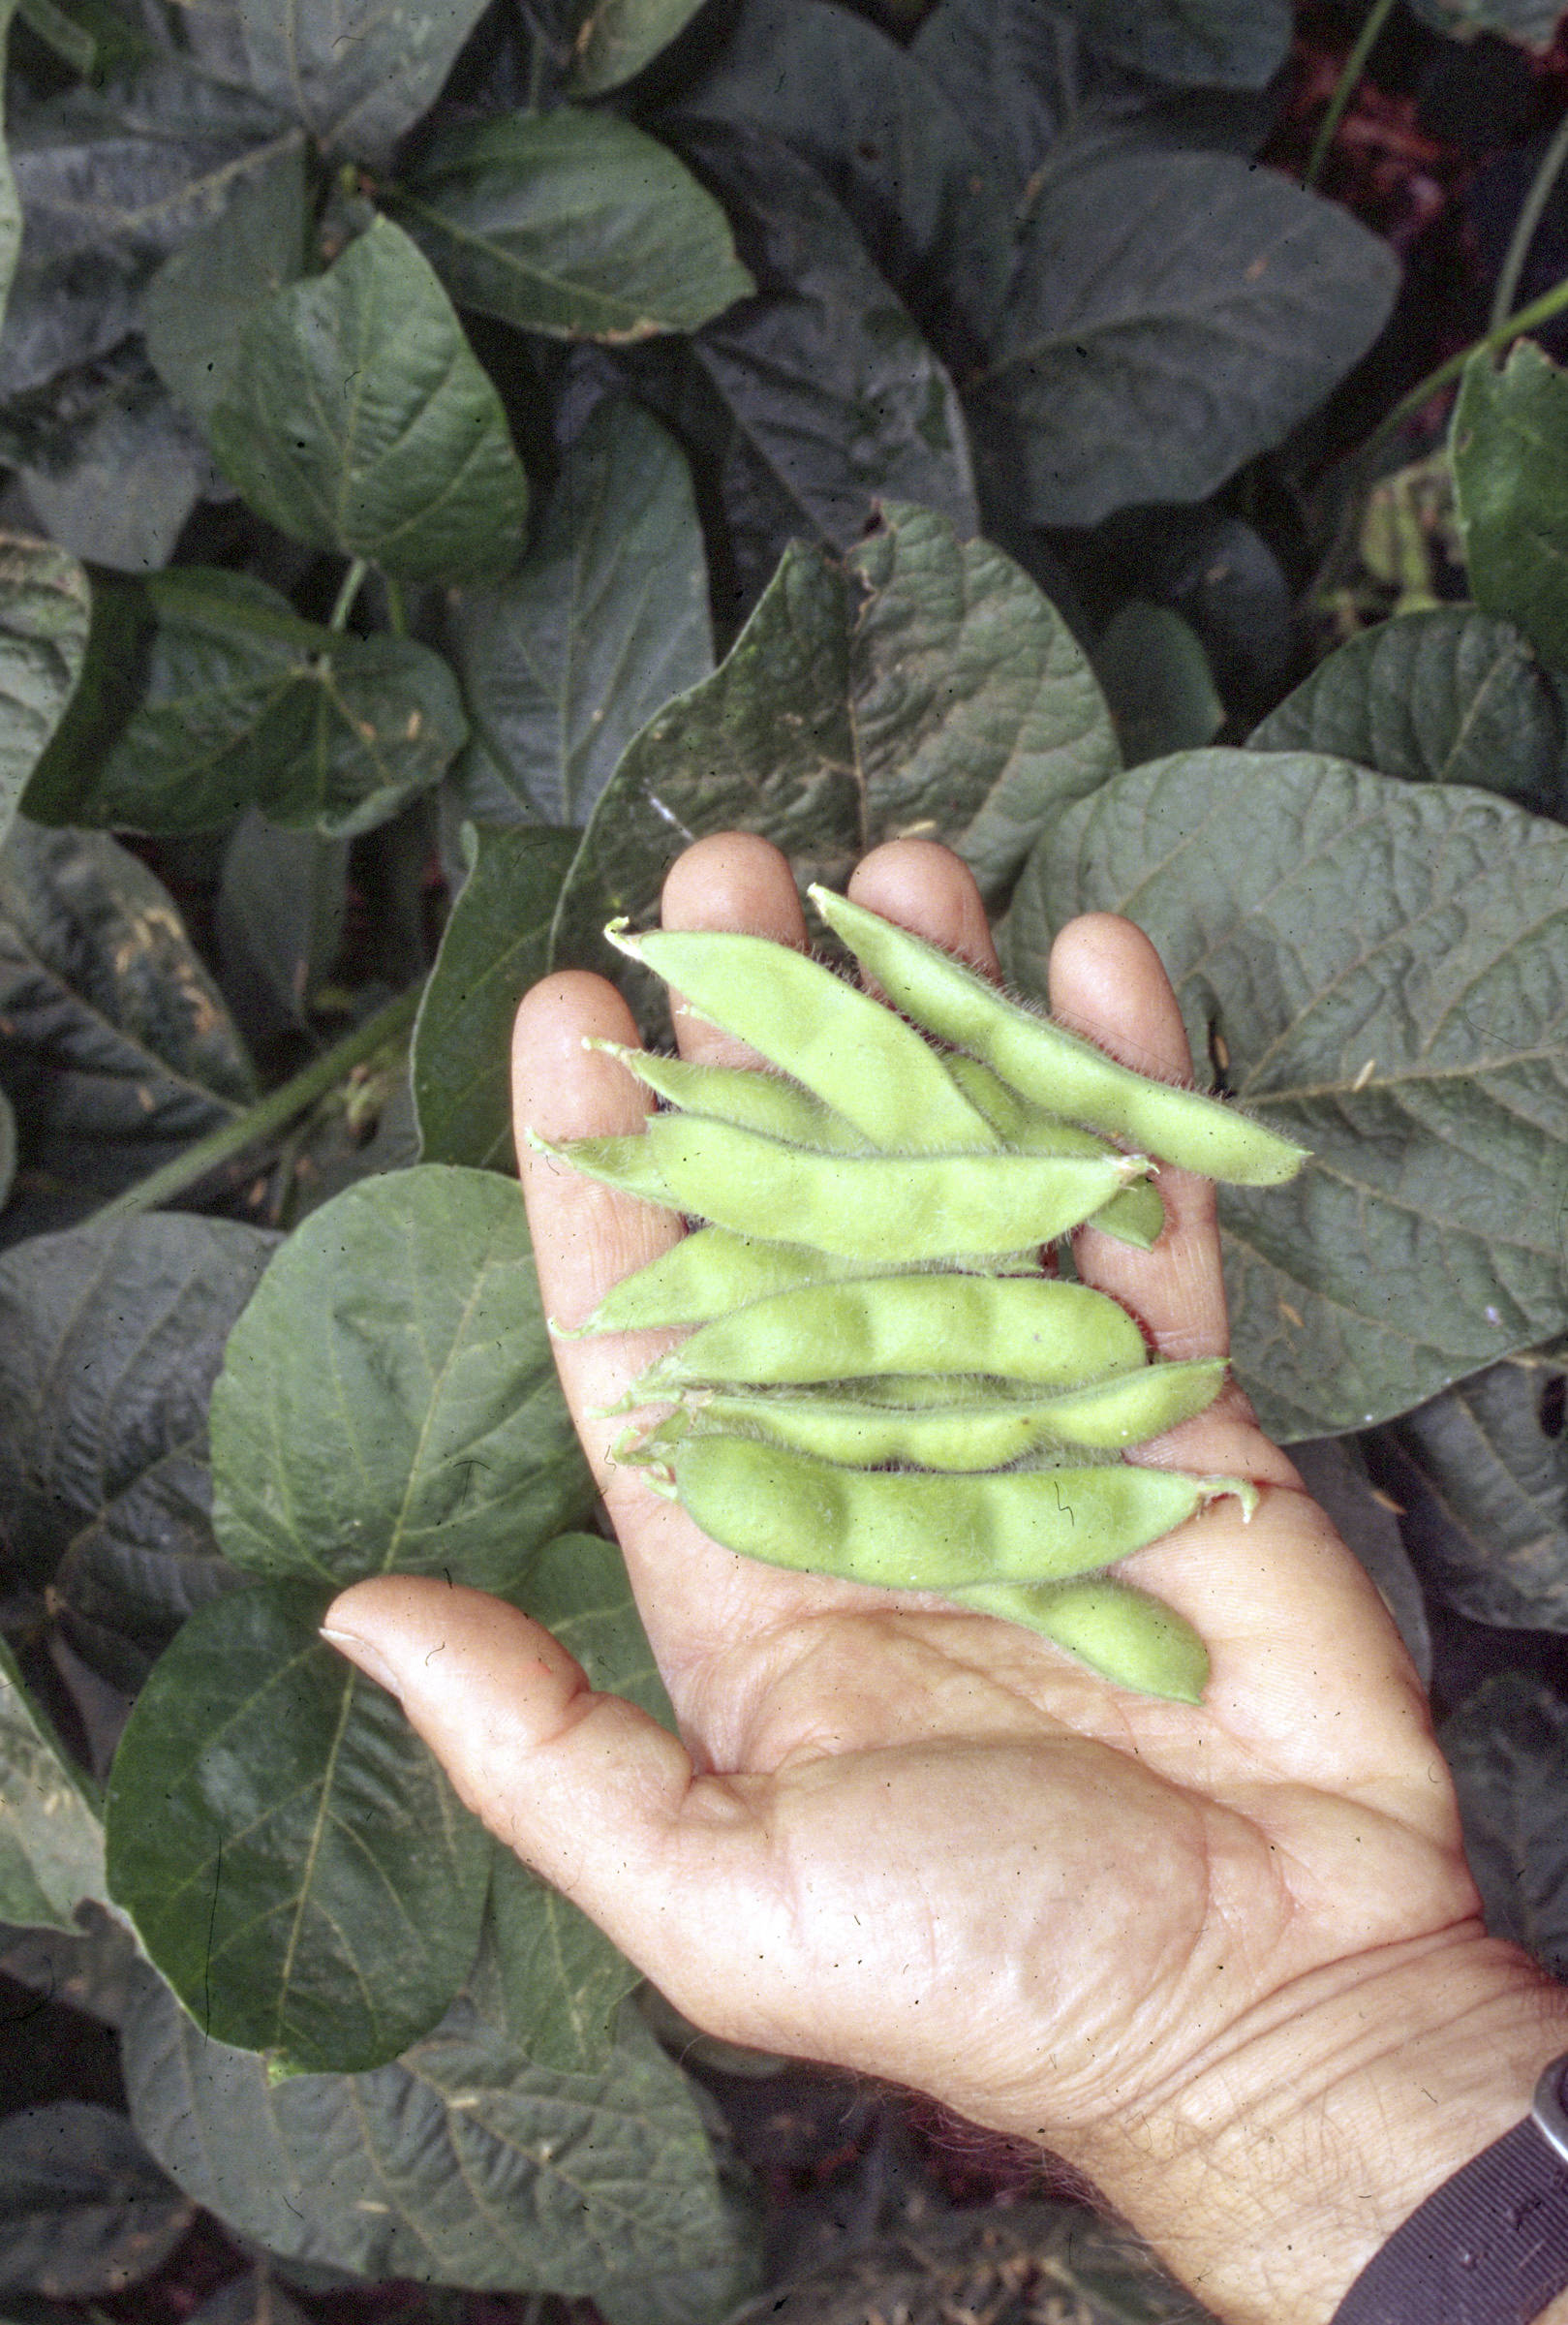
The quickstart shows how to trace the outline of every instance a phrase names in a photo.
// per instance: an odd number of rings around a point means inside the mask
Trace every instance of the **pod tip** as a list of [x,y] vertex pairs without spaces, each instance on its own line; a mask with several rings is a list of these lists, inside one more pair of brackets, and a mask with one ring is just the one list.
[[635,961],[641,962],[640,940],[630,932],[630,916],[622,914],[614,917],[606,923],[603,933],[606,941],[617,949]]

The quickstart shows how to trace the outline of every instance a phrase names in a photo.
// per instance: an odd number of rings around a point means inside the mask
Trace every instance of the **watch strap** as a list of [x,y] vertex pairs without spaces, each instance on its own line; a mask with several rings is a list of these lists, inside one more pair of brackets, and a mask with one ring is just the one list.
[[1436,2188],[1377,2252],[1346,2293],[1332,2325],[1528,2325],[1568,2284],[1568,2108],[1563,2097],[1567,2054],[1550,2064],[1539,2079],[1530,2115]]

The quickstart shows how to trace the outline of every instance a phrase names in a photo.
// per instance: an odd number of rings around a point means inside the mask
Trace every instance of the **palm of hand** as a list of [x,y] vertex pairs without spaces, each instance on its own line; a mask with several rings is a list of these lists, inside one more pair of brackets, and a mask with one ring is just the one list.
[[[1374,1589],[1235,1391],[1151,1450],[1173,1466],[1251,1475],[1267,1488],[1251,1524],[1224,1501],[1121,1569],[1183,1609],[1209,1643],[1214,1673],[1201,1708],[1138,1698],[1109,1688],[1029,1633],[939,1603],[782,1572],[720,1550],[607,1454],[621,1423],[594,1419],[654,1353],[657,1336],[561,1343],[562,1377],[611,1510],[648,1631],[681,1721],[684,1749],[625,1706],[586,1695],[574,1665],[537,1628],[475,1596],[392,1578],[349,1593],[388,1635],[430,1628],[436,1593],[446,1653],[405,1701],[473,1808],[589,1911],[689,2016],[732,2040],[836,2061],[926,2089],[980,2122],[1085,2152],[1098,2125],[1195,2082],[1297,1978],[1377,1946],[1450,1929],[1477,1913],[1451,1790],[1415,1675]],[[553,1139],[636,1129],[643,1103],[618,1066],[581,1047],[584,1034],[636,1038],[620,996],[598,979],[569,975],[535,989],[520,1015],[515,1057],[519,1119]],[[1079,1272],[1124,1300],[1168,1355],[1223,1353],[1226,1322],[1210,1188],[1165,1172],[1168,1232],[1148,1256],[1084,1231]],[[1079,921],[1053,957],[1053,1003],[1061,1016],[1149,1071],[1186,1074],[1181,1014],[1151,947],[1125,922]],[[675,1231],[669,1219],[526,1153],[524,1175],[547,1312],[574,1324],[607,1285],[652,1256]],[[761,842],[730,838],[689,851],[665,889],[666,925],[745,927],[795,943],[805,934],[787,865]],[[865,860],[851,893],[987,967],[995,961],[969,876],[943,850],[901,842]],[[734,1061],[735,1046],[692,1020],[676,1020],[685,1055]]]

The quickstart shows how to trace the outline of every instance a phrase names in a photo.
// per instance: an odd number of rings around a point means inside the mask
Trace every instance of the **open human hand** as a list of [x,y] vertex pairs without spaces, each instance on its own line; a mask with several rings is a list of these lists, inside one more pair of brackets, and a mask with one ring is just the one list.
[[[1187,1616],[1209,1646],[1213,1676],[1198,1707],[1116,1690],[1030,1631],[938,1601],[769,1567],[717,1547],[609,1451],[626,1421],[597,1418],[673,1335],[560,1340],[556,1357],[682,1731],[679,1742],[630,1704],[592,1693],[574,1659],[520,1612],[422,1577],[379,1577],[341,1596],[327,1629],[400,1697],[472,1810],[591,1915],[689,2018],[731,2041],[828,2061],[925,2090],[973,2121],[1043,2143],[1080,2165],[1222,2316],[1327,2318],[1357,2267],[1438,2179],[1523,2112],[1538,2066],[1565,2043],[1553,1988],[1522,1955],[1487,1938],[1422,1688],[1378,1594],[1236,1389],[1134,1458],[1255,1479],[1263,1494],[1250,1523],[1225,1499],[1118,1568]],[[536,986],[519,1011],[513,1056],[520,1159],[546,1313],[575,1326],[607,1288],[680,1233],[672,1217],[590,1181],[521,1144],[525,1128],[553,1140],[637,1130],[647,1096],[584,1036],[636,1041],[629,1009],[610,984],[573,972]],[[1227,1329],[1212,1185],[1163,1169],[1166,1229],[1151,1253],[1080,1229],[1078,1272],[1131,1309],[1163,1357],[1223,1355]],[[1050,962],[1056,1015],[1146,1073],[1189,1078],[1181,1013],[1153,948],[1128,921],[1091,914],[1061,932]],[[788,863],[762,840],[730,834],[689,849],[665,884],[665,926],[741,928],[799,946],[807,937]],[[849,885],[854,898],[995,974],[997,962],[972,879],[945,849],[905,840],[868,855]],[[1416,2076],[1445,2128],[1390,2156],[1386,2117]],[[675,1020],[683,1055],[743,1064],[735,1043],[691,1017]]]

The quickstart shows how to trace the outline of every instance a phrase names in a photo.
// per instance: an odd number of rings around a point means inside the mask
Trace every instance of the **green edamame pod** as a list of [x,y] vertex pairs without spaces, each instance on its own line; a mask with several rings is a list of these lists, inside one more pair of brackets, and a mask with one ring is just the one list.
[[[1104,1152],[1104,1143],[1088,1131],[1077,1130],[1073,1145],[1062,1144],[1063,1133],[1073,1129],[1041,1107],[1031,1105],[978,1060],[960,1052],[949,1052],[942,1063],[970,1102],[983,1112],[1010,1150],[1020,1152]],[[1123,1189],[1087,1224],[1141,1250],[1152,1250],[1164,1226],[1164,1206],[1153,1184],[1142,1180]]]
[[953,1594],[958,1603],[1038,1631],[1090,1665],[1099,1675],[1129,1690],[1193,1704],[1200,1703],[1210,1671],[1210,1658],[1200,1636],[1186,1619],[1153,1596],[1107,1575],[1090,1575],[1061,1583],[984,1585]]
[[978,1057],[1029,1100],[1094,1130],[1123,1138],[1165,1161],[1234,1184],[1274,1185],[1291,1179],[1307,1158],[1307,1150],[1216,1100],[1144,1077],[1045,1017],[1033,1015],[951,955],[817,884],[809,891],[820,914],[901,1009],[932,1035]]
[[655,1169],[684,1211],[747,1234],[765,1224],[770,1237],[886,1265],[1009,1251],[1049,1240],[1085,1221],[1127,1182],[1149,1169],[1147,1158],[1109,1154],[1103,1159],[1017,1156],[999,1152],[832,1155],[784,1144],[727,1123],[693,1116],[666,1114],[652,1117],[646,1133]]
[[606,1039],[589,1039],[584,1046],[615,1057],[634,1077],[671,1104],[691,1112],[727,1121],[786,1142],[830,1151],[865,1152],[868,1144],[862,1132],[793,1080],[776,1072],[705,1065],[651,1054]]
[[846,1469],[748,1436],[691,1436],[675,1447],[671,1460],[677,1496],[699,1529],[722,1546],[774,1565],[892,1588],[955,1592],[989,1584],[1048,1582],[1097,1568],[1161,1537],[1221,1494],[1235,1492],[1255,1502],[1256,1489],[1233,1479],[1204,1477],[1119,1463],[1091,1467],[1054,1467],[964,1474]]
[[675,987],[698,1015],[755,1048],[770,1064],[787,1072],[883,1149],[917,1152],[997,1149],[999,1141],[991,1124],[961,1095],[929,1043],[898,1016],[810,956],[763,938],[711,931],[656,931],[630,938],[624,922],[612,922],[605,932],[610,941]]
[[647,1404],[692,1385],[795,1384],[889,1375],[992,1375],[1061,1389],[1147,1367],[1148,1349],[1138,1326],[1118,1302],[1090,1286],[1065,1282],[932,1273],[866,1278],[785,1290],[713,1319],[655,1364],[636,1385],[636,1397]]
[[525,1133],[525,1142],[533,1150],[620,1192],[677,1212],[683,1207],[661,1175],[646,1132],[552,1143],[529,1129]]

